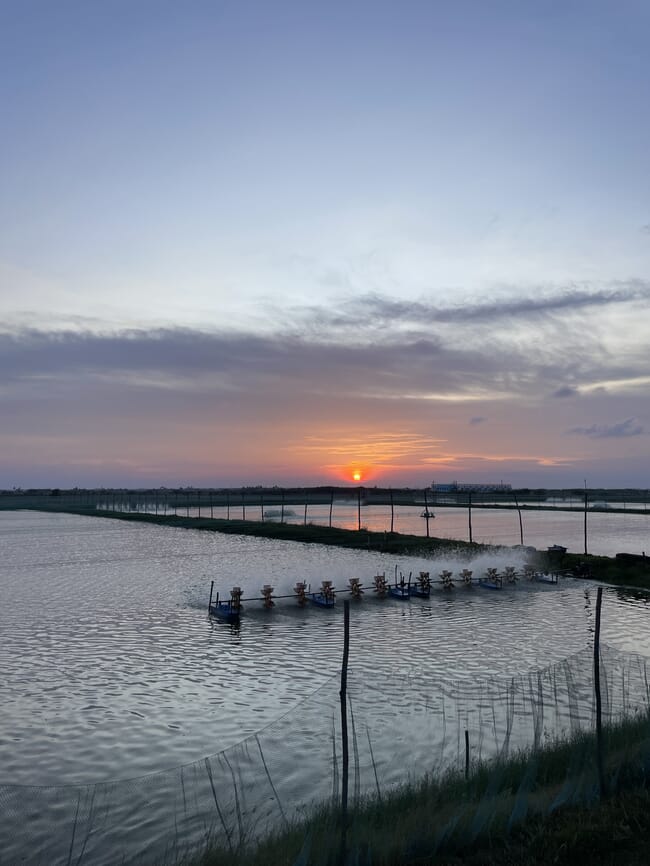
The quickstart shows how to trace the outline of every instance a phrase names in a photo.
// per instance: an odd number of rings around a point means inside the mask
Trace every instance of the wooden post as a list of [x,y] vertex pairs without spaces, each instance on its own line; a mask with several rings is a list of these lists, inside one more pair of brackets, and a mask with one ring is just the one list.
[[600,681],[600,636],[602,597],[603,588],[598,586],[597,596],[594,641],[594,684],[596,703],[596,732],[597,754],[598,773],[601,799],[607,796],[607,789],[604,771],[604,764],[602,730],[602,703]]
[[390,533],[393,534],[394,532],[394,502],[393,491],[391,487],[390,492],[391,514],[391,518]]
[[[307,523],[307,509],[308,505],[307,503],[307,499],[305,500],[304,509],[304,524],[306,527]],[[306,497],[306,492],[305,495]]]
[[284,489],[282,489],[281,494],[281,518],[280,523],[284,523],[285,500],[285,493]]
[[226,493],[227,514],[227,520],[230,520],[230,494],[228,490]]
[[208,608],[209,612],[211,607],[212,601],[214,584],[214,580],[212,580],[211,583],[210,596]]
[[587,484],[585,479],[584,508],[584,553],[586,557],[588,555],[587,532],[587,511],[588,501]]
[[361,531],[361,488],[359,487],[357,491],[358,505],[358,531]]
[[424,488],[424,496],[425,510],[426,532],[426,537],[428,538],[430,537],[429,526],[429,516],[428,505],[427,490],[428,489]]
[[261,492],[260,495],[260,504],[261,518],[261,522],[264,522],[264,501],[263,492]]
[[344,600],[344,641],[340,693],[342,749],[342,777],[341,800],[341,851],[340,862],[341,866],[345,863],[347,836],[348,785],[349,765],[348,731],[347,724],[347,675],[349,655],[349,639],[350,605],[349,600]]
[[470,757],[469,740],[469,733],[467,729],[465,731],[465,779],[467,780],[469,777]]
[[513,493],[514,498],[516,507],[518,512],[519,519],[520,533],[520,543],[522,547],[524,545],[523,534],[523,527],[521,511],[519,505],[516,493]]
[[472,494],[469,490],[468,497],[468,517],[469,537],[469,541],[471,544],[473,540],[472,533]]
[[333,527],[332,526],[332,514],[334,498],[334,491],[332,488],[331,493],[330,501],[329,516],[329,528]]

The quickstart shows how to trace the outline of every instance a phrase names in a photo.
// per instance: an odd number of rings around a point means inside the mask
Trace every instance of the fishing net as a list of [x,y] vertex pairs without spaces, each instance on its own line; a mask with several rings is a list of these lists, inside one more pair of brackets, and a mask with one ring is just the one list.
[[[77,786],[0,786],[0,863],[60,864],[176,863],[210,843],[234,850],[290,825],[318,805],[339,803],[341,779],[341,731],[338,675],[333,675],[324,685],[281,718],[235,746],[175,769],[128,780]],[[572,737],[594,729],[595,711],[592,649],[586,649],[552,666],[512,678],[448,679],[427,673],[426,660],[406,674],[360,676],[351,665],[348,678],[348,729],[350,745],[349,793],[352,806],[370,796],[383,798],[407,782],[464,770],[468,759],[471,767],[527,749],[529,766],[511,806],[511,822],[527,814],[534,786],[536,753],[548,742]],[[603,646],[601,673],[604,724],[644,714],[650,705],[647,658]],[[594,796],[594,756],[576,748],[553,800],[543,804],[548,811],[568,802],[585,802]],[[471,820],[472,833],[478,833],[489,822],[499,796],[499,775],[497,770]]]

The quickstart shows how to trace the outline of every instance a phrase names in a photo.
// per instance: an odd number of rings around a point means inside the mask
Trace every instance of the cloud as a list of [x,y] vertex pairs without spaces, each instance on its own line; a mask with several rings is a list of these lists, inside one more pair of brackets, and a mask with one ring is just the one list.
[[567,431],[567,433],[581,435],[596,439],[609,438],[624,438],[648,434],[643,425],[639,423],[636,418],[632,417],[612,425],[600,425],[594,424],[589,427],[574,427]]
[[511,297],[490,299],[479,303],[470,301],[448,306],[417,300],[412,301],[387,297],[377,293],[367,293],[341,303],[338,308],[309,307],[296,312],[334,328],[394,327],[398,323],[433,324],[488,322],[500,319],[530,319],[542,316],[565,314],[589,308],[597,308],[650,300],[650,282],[643,280],[631,280],[602,286],[571,286],[555,289],[529,287],[520,289]]
[[558,398],[566,398],[575,396],[579,394],[578,390],[576,388],[569,386],[561,386],[552,393],[552,396]]

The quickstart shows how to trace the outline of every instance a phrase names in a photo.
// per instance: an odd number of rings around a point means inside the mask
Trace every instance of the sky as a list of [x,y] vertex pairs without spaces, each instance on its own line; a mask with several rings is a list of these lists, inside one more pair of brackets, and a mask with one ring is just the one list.
[[0,0],[0,488],[44,486],[217,486],[355,483],[384,486],[423,486],[435,482],[504,482],[520,487],[650,487],[650,51],[650,6],[643,0],[426,0],[329,0],[325,2],[166,0]]

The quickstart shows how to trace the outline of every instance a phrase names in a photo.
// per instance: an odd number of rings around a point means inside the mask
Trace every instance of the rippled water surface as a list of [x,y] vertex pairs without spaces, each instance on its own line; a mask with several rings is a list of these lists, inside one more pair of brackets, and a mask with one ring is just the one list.
[[[270,612],[250,603],[238,631],[205,616],[211,580],[222,590],[240,584],[248,596],[258,596],[262,583],[272,583],[278,593],[289,592],[297,578],[318,585],[325,576],[341,588],[352,575],[369,584],[376,571],[458,570],[468,564],[448,556],[435,561],[212,533],[55,514],[15,512],[0,514],[0,589],[0,667],[4,673],[0,706],[0,782],[28,784],[63,784],[131,777],[193,761],[236,742],[278,718],[338,673],[341,656],[342,610],[300,609],[287,599]],[[380,601],[369,596],[351,609],[351,668],[359,683],[364,675],[413,676],[419,671],[457,678],[510,675],[540,668],[587,646],[593,624],[593,596],[585,583],[566,579],[558,587],[523,584],[495,593],[476,588],[445,593],[436,587],[430,600]],[[650,654],[646,600],[608,589],[603,614],[603,638],[614,647]],[[489,565],[521,565],[520,552],[492,558],[484,556],[470,564],[478,575]],[[375,710],[381,724],[381,704]]]

